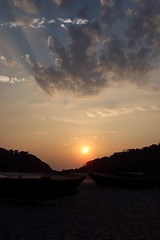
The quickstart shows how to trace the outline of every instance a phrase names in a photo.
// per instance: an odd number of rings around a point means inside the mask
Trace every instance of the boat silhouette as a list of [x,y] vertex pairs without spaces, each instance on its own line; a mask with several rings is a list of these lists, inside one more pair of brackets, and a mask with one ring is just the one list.
[[65,196],[69,195],[73,195],[75,194],[78,187],[83,181],[86,177],[82,175],[56,176],[52,175],[46,176],[40,177],[42,176],[26,176],[20,175],[18,176],[1,176],[0,179],[0,198],[7,199],[16,199],[37,200],[51,200],[59,198]]

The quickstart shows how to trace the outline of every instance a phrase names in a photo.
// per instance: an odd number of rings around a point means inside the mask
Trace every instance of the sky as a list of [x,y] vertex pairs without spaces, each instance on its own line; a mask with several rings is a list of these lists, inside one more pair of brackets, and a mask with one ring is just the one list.
[[0,147],[28,151],[47,163],[54,169],[58,170],[82,167],[87,161],[105,156],[109,156],[115,152],[121,151],[132,148],[138,148],[160,143],[160,129],[159,125],[160,119],[160,0],[149,1],[145,0],[33,0],[0,0],[0,7]]

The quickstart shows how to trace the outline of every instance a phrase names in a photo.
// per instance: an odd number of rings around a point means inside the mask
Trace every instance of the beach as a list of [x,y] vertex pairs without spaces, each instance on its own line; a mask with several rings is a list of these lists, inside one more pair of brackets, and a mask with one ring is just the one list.
[[53,201],[43,202],[39,202],[32,204],[27,203],[23,201],[0,200],[0,240],[52,240],[79,240],[83,239],[92,240],[120,240],[141,240],[160,239],[160,191],[157,189],[118,189],[98,187],[91,179],[87,178],[78,189],[78,192],[73,196],[67,196]]

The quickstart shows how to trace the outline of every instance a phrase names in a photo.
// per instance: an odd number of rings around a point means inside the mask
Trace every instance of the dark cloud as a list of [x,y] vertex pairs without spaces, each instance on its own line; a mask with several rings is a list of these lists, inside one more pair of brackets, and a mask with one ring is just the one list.
[[83,8],[82,6],[82,10],[81,8],[77,13],[80,18],[87,19],[88,17],[88,15],[89,9],[87,5],[86,4]]
[[102,21],[106,23],[106,24],[110,24],[112,21],[112,15],[113,1],[111,0],[108,1],[104,0],[100,0],[101,6],[101,12],[100,10]]
[[50,93],[55,92],[61,90],[67,90],[78,95],[96,94],[106,85],[106,81],[103,77],[103,75],[99,70],[97,54],[93,47],[97,44],[100,33],[100,29],[98,23],[92,23],[92,24],[84,26],[71,25],[68,29],[69,39],[69,44],[67,49],[55,38],[48,37],[48,46],[50,51],[54,56],[54,61],[53,65],[49,66],[48,68],[44,68],[40,66],[34,64],[32,67],[35,73],[35,79],[43,89]]
[[131,19],[129,23],[130,23],[128,30],[126,33],[128,38],[147,46],[152,49],[152,53],[156,54],[155,53],[160,50],[160,28],[159,30],[160,22],[160,1],[158,0],[154,1],[150,1],[142,0],[143,1],[139,1],[140,6],[141,6],[140,10],[135,17]]
[[[135,83],[138,84],[144,83],[143,79],[147,80],[147,74],[149,74],[149,72],[153,70],[153,67],[149,60],[150,60],[149,56],[151,51],[150,49],[143,46],[139,47],[139,49],[137,50],[133,50],[129,48],[121,41],[113,38],[107,43],[107,48],[105,53],[101,55],[100,64],[103,68],[102,68],[110,80],[117,81],[130,81]],[[133,45],[134,47],[134,43],[132,43]]]
[[[53,64],[47,67],[37,64],[31,65],[35,75],[35,79],[42,88],[49,93],[54,93],[58,91],[68,91],[78,95],[90,95],[98,93],[113,82],[129,81],[136,84],[141,85],[147,84],[149,80],[149,74],[154,71],[155,67],[154,62],[158,61],[160,45],[160,1],[134,0],[127,1],[109,0],[101,0],[99,6],[99,16],[95,19],[90,19],[84,24],[73,24],[73,20],[69,22],[63,21],[65,34],[67,34],[67,40],[65,43],[58,38],[51,36],[48,39],[48,48],[53,57]],[[87,16],[90,10],[88,6],[80,9],[78,16]],[[68,7],[64,4],[71,4],[73,1],[55,0],[56,4],[62,7]]]

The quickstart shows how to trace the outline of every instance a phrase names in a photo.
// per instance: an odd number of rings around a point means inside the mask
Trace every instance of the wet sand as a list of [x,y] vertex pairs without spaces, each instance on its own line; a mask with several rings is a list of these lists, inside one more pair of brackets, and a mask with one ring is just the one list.
[[31,205],[21,201],[0,201],[0,240],[61,240],[79,240],[83,239],[90,240],[120,240],[142,240],[160,240],[160,190],[144,189],[140,190],[128,189],[107,189],[96,186],[91,180],[87,179],[80,186],[76,195],[62,198],[51,202],[40,202]]

